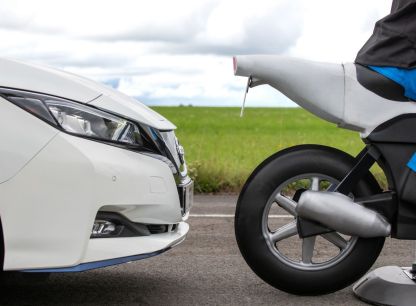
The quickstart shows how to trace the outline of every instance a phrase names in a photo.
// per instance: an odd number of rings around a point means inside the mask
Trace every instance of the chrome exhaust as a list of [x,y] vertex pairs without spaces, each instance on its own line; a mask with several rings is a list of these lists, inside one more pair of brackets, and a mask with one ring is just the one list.
[[356,203],[348,196],[336,192],[314,191],[308,190],[303,192],[299,200],[296,210],[299,217],[315,221],[320,223],[340,233],[353,236],[357,236],[365,238],[378,237],[386,237],[390,235],[391,230],[391,226],[385,218],[380,214],[374,211]]

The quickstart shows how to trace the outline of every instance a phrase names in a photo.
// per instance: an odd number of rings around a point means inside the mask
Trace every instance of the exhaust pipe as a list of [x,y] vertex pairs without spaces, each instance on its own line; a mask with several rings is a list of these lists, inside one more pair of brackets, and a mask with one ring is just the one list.
[[336,192],[313,191],[308,190],[303,192],[296,207],[296,211],[300,217],[318,222],[340,233],[353,236],[357,236],[365,238],[380,237],[386,237],[390,235],[391,230],[391,226],[382,215],[372,210],[366,208],[356,203],[349,197]]

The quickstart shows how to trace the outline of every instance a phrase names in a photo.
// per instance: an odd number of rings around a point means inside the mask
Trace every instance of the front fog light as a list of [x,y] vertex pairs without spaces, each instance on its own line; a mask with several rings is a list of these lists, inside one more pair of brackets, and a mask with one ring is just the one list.
[[95,220],[94,224],[92,229],[91,238],[97,238],[108,237],[117,235],[117,234],[120,230],[117,225],[109,221],[105,220]]

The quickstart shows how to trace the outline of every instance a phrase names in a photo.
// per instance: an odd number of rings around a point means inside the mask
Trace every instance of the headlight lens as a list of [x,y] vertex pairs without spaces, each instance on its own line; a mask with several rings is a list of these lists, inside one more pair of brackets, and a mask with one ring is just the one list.
[[61,98],[15,90],[4,89],[0,89],[0,93],[3,97],[31,113],[53,125],[69,133],[85,137],[128,145],[135,147],[151,147],[152,151],[159,153],[157,149],[157,145],[150,135],[150,127],[144,127],[136,123],[93,107]]
[[173,131],[163,132],[157,130],[149,126],[135,122],[122,117],[94,107],[65,99],[47,95],[6,88],[0,88],[0,96],[6,99],[50,124],[65,132],[78,136],[105,142],[124,147],[129,149],[141,151],[152,157],[158,156],[158,158],[168,164],[174,174],[180,171],[181,164],[176,150],[176,146],[173,145],[176,138]]
[[96,109],[85,106],[74,102],[54,100],[44,100],[44,102],[49,109],[59,125],[68,132],[84,136],[98,138],[105,140],[131,144],[143,145],[139,128],[136,124]]

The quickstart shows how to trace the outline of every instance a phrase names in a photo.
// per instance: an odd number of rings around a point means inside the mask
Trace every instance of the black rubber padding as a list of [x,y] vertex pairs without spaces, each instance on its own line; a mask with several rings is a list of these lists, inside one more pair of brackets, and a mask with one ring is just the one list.
[[[276,288],[293,294],[304,295],[318,295],[337,291],[353,283],[368,271],[377,258],[383,246],[384,237],[367,239],[359,238],[351,251],[342,261],[331,267],[324,269],[312,271],[298,269],[288,265],[273,254],[267,243],[262,231],[262,219],[264,208],[277,187],[289,179],[302,174],[313,173],[320,173],[334,178],[340,181],[354,165],[354,158],[343,152],[333,148],[315,145],[300,145],[279,152],[270,157],[257,167],[247,181],[240,194],[237,205],[235,220],[235,232],[238,245],[243,257],[254,272],[265,281]],[[373,176],[369,173],[357,185],[353,192],[355,196],[367,196],[381,192],[380,188]]]
[[371,91],[379,96],[389,100],[396,101],[409,101],[411,100],[404,95],[404,88],[399,84],[389,79],[383,75],[371,69],[359,64],[355,64],[356,67],[357,79],[360,84],[367,89]]

